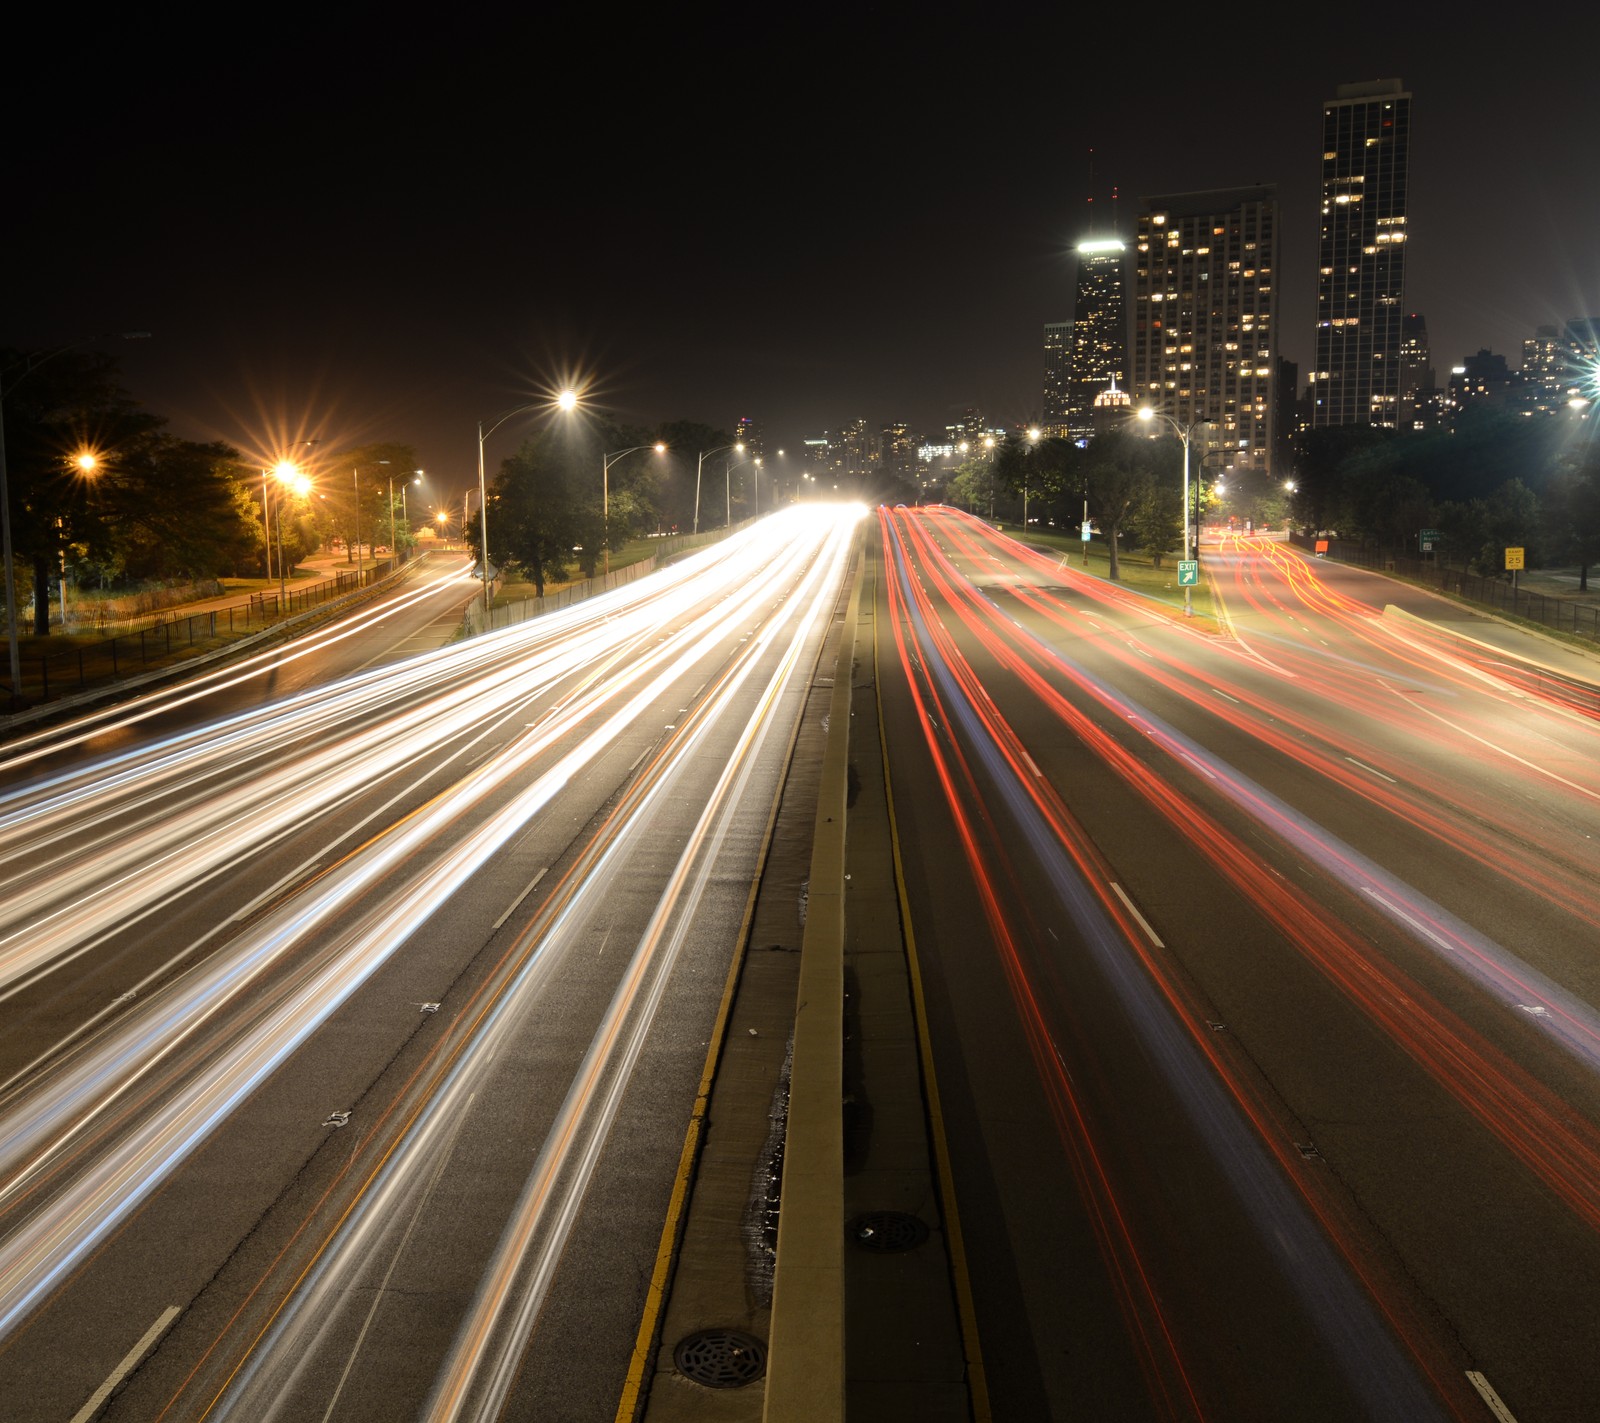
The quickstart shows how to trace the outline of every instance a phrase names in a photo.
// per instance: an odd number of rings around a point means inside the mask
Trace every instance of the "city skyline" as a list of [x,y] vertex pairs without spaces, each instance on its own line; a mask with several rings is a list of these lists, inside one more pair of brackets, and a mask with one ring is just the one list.
[[[1341,84],[1398,76],[1418,99],[1406,307],[1425,314],[1440,375],[1482,347],[1518,361],[1526,338],[1600,309],[1600,268],[1588,237],[1600,220],[1600,196],[1584,177],[1599,125],[1570,86],[1549,81],[1547,39],[1530,21],[1509,20],[1493,51],[1419,21],[1386,24],[1382,46],[1354,39],[1286,56],[1264,38],[1246,42],[1234,82],[1220,84],[1166,52],[1123,67],[1073,61],[1059,39],[1092,40],[1082,22],[992,20],[993,50],[973,60],[887,14],[765,30],[738,11],[712,11],[686,30],[658,20],[624,41],[569,20],[501,45],[448,26],[430,47],[343,16],[325,21],[309,51],[296,36],[266,35],[216,83],[162,33],[111,30],[52,50],[18,95],[21,109],[42,116],[4,160],[16,221],[6,229],[8,345],[51,346],[102,330],[151,329],[153,341],[117,351],[130,390],[187,437],[228,439],[253,457],[278,437],[315,434],[331,445],[410,440],[422,465],[463,484],[472,469],[474,424],[573,378],[625,422],[758,420],[774,450],[861,420],[933,435],[974,407],[1000,427],[1042,418],[1040,330],[1071,314],[1074,246],[1087,234],[1090,192],[1119,188],[1124,236],[1146,195],[1275,184],[1281,207],[1279,354],[1311,371],[1322,106]],[[824,79],[863,69],[841,61],[841,44],[868,58],[893,54],[902,82],[848,85],[832,99]],[[752,77],[746,85],[717,70],[737,35]],[[1562,36],[1574,53],[1600,24],[1585,17]],[[516,446],[515,420],[497,436],[492,461]],[[1537,148],[1510,117],[1539,114]]]

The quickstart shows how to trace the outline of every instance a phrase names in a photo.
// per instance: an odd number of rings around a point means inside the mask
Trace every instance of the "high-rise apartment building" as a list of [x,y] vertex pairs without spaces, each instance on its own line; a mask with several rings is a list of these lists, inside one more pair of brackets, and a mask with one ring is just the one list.
[[765,456],[762,432],[758,423],[750,417],[742,417],[736,422],[734,436],[736,442],[743,444],[745,457],[752,458]]
[[1041,426],[1046,436],[1061,437],[1067,434],[1067,386],[1070,366],[1072,322],[1045,323],[1044,330],[1044,376]]
[[1398,427],[1401,415],[1401,360],[1407,232],[1407,195],[1411,98],[1397,78],[1339,86],[1335,98],[1324,104],[1319,265],[1314,366],[1311,375],[1313,428],[1357,423]]
[[1400,405],[1396,428],[1407,430],[1422,430],[1436,427],[1439,402],[1425,317],[1419,313],[1409,313],[1402,319],[1400,354]]
[[1130,392],[1135,406],[1150,406],[1186,426],[1203,419],[1213,422],[1195,437],[1209,449],[1226,449],[1229,468],[1269,475],[1274,465],[1276,266],[1279,221],[1275,187],[1258,186],[1145,198],[1134,238],[1132,382]]
[[1094,399],[1114,382],[1125,387],[1127,378],[1127,321],[1125,287],[1126,244],[1117,238],[1086,240],[1078,245],[1074,319],[1071,325],[1071,350],[1066,387],[1066,422],[1068,437],[1083,442],[1093,434]]

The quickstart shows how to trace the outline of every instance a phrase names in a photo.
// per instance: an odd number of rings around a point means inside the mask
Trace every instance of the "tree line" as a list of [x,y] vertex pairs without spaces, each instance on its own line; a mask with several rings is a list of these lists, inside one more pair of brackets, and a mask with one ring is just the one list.
[[1468,409],[1450,431],[1398,432],[1365,425],[1309,431],[1300,440],[1289,514],[1305,533],[1329,532],[1386,553],[1418,552],[1418,534],[1425,529],[1439,533],[1435,554],[1444,563],[1488,576],[1503,573],[1506,547],[1524,547],[1527,567],[1579,567],[1581,586],[1586,588],[1588,568],[1600,557],[1600,452],[1595,421],[1561,417],[1532,419],[1497,411]]
[[[733,442],[729,433],[689,421],[673,421],[649,429],[621,423],[603,413],[551,422],[526,439],[516,453],[504,460],[487,488],[489,558],[497,568],[516,568],[542,597],[547,585],[567,579],[574,571],[592,578],[607,551],[617,551],[631,538],[688,531],[696,525],[714,528],[775,507],[776,491],[768,474],[764,487],[753,458],[729,448]],[[482,527],[476,514],[468,524],[468,538],[478,548]],[[717,452],[702,463],[700,454]]]
[[265,576],[269,565],[263,508],[271,508],[273,566],[281,550],[286,568],[333,540],[343,540],[350,558],[358,525],[364,542],[403,546],[410,538],[403,520],[388,517],[386,467],[409,478],[416,462],[409,445],[370,445],[305,460],[315,479],[305,492],[283,484],[226,443],[187,441],[171,431],[165,418],[143,408],[120,384],[114,359],[92,351],[25,352],[0,349],[0,385],[13,559],[18,588],[32,587],[33,635],[49,636],[52,580],[68,575],[80,587],[116,591],[183,579]]

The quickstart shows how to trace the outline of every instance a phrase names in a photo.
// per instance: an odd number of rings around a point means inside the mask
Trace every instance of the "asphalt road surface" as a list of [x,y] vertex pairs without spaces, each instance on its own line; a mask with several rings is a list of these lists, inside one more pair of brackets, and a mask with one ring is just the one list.
[[1550,1423],[1600,1418],[1600,1010],[1600,725],[1548,681],[1383,610],[1396,585],[1262,540],[1234,540],[1207,558],[1229,614],[1219,629],[1089,578],[950,509],[882,511],[883,553],[875,571],[880,695],[930,1025],[994,1417],[999,1419],[1486,1420]]
[[0,1411],[8,1419],[70,1420],[137,1364],[102,1416],[112,1419],[609,1418],[617,1403],[698,1076],[797,714],[855,537],[855,514],[812,508],[775,517],[656,576],[533,622],[397,661],[394,631],[357,623],[304,644],[306,658],[229,671],[186,703],[178,693],[8,750],[0,760],[0,1005]]

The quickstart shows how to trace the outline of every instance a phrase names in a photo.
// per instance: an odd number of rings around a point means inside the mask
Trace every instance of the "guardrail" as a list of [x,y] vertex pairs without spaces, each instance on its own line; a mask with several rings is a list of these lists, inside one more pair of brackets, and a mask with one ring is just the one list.
[[340,572],[301,590],[252,592],[246,601],[198,613],[158,618],[147,625],[85,644],[59,650],[20,656],[22,687],[16,690],[3,683],[8,711],[125,680],[172,661],[175,653],[185,656],[212,650],[384,582],[404,566],[405,559],[394,557],[358,571]]
[[[1600,642],[1600,606],[1514,587],[1509,581],[1439,566],[1429,561],[1367,549],[1345,540],[1329,539],[1327,557],[1357,566],[1395,573],[1495,611],[1520,617],[1555,630]],[[1314,550],[1313,538],[1291,533],[1290,541],[1300,548]]]

